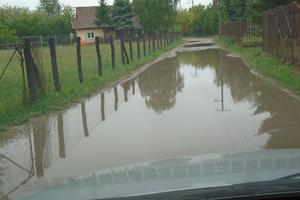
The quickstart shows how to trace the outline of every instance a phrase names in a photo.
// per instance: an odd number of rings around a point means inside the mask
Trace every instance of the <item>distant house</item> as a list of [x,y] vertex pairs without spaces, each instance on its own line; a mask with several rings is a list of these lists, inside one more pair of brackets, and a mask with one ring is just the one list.
[[[115,38],[115,31],[113,27],[107,26],[97,26],[95,23],[96,17],[96,12],[97,6],[92,6],[88,7],[77,7],[76,10],[76,16],[72,21],[72,28],[75,30],[78,37],[81,37],[82,43],[88,44],[89,43],[93,43],[96,36],[106,39],[110,37],[111,35]],[[137,15],[132,15],[131,19],[133,23],[133,26],[135,30],[142,30],[143,28],[139,22],[139,21],[136,16]]]

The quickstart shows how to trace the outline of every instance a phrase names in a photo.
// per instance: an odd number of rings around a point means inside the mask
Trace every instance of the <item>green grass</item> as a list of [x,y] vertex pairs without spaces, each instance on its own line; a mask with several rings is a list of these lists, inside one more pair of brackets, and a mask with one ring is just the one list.
[[292,65],[286,64],[281,60],[277,58],[273,55],[264,51],[260,48],[246,48],[234,43],[231,39],[219,37],[215,37],[215,42],[231,52],[239,53],[244,59],[249,66],[255,69],[262,75],[273,80],[281,86],[290,90],[294,93],[298,95],[300,94],[300,75],[293,70],[295,69]]
[[[0,82],[0,133],[8,126],[21,124],[31,117],[45,113],[62,109],[68,105],[77,101],[81,98],[90,94],[100,88],[128,73],[131,71],[156,58],[163,53],[177,46],[181,41],[170,45],[164,49],[161,49],[145,57],[143,55],[143,49],[141,43],[141,59],[137,60],[136,43],[133,43],[133,50],[134,60],[128,65],[122,65],[119,48],[120,44],[116,42],[116,70],[111,69],[110,50],[110,46],[107,44],[101,45],[101,49],[103,57],[103,71],[104,75],[101,77],[98,76],[96,51],[94,45],[91,45],[82,47],[82,59],[84,83],[80,84],[78,78],[76,56],[76,47],[73,45],[57,47],[57,55],[60,79],[62,88],[60,93],[55,93],[52,79],[51,70],[50,53],[48,47],[40,48],[35,54],[39,54],[40,61],[43,71],[45,83],[45,94],[33,105],[24,104],[22,93],[23,89],[21,68],[18,56],[15,56],[4,77]],[[0,50],[0,72],[2,71],[10,56],[14,50]],[[127,49],[129,54],[129,47]],[[148,55],[148,47],[147,52]]]
[[245,45],[258,45],[262,43],[262,35],[260,34],[245,34],[243,38],[242,39],[242,44]]

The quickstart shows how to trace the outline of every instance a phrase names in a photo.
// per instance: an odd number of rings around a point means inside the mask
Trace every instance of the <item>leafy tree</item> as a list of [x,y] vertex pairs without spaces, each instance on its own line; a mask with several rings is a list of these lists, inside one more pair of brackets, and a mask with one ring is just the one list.
[[[217,34],[219,30],[219,16],[221,13],[222,21],[228,21],[228,18],[225,12],[211,5],[207,7],[200,5],[192,7],[188,10],[180,11],[177,12],[177,16],[175,25],[175,29],[176,31],[180,31],[184,34],[188,34],[189,35],[193,34],[198,35]],[[177,28],[180,27],[180,29]]]
[[60,16],[61,16],[61,19],[60,19],[62,22],[64,27],[63,28],[63,33],[65,34],[69,34],[74,31],[71,25],[71,21],[75,16],[75,11],[74,7],[68,5],[64,5]]
[[61,6],[59,2],[59,0],[40,0],[38,7],[38,10],[47,14],[50,16],[57,15],[59,15],[61,11]]
[[0,43],[5,43],[7,42],[12,43],[18,41],[18,39],[16,35],[16,31],[14,30],[9,29],[9,28],[1,19],[0,22]]
[[114,0],[114,2],[112,10],[112,26],[117,30],[128,30],[133,28],[133,25],[131,20],[132,14],[131,5],[129,1],[130,0]]
[[0,32],[1,36],[0,43],[12,42],[20,40],[24,36],[44,36],[57,34],[58,35],[65,35],[73,32],[71,25],[71,20],[74,16],[74,10],[71,6],[63,6],[62,12],[58,15],[54,15],[50,16],[44,12],[38,11],[30,11],[29,9],[25,8],[6,6],[0,7]]
[[99,26],[111,26],[110,11],[110,10],[106,3],[106,0],[99,0],[99,6],[97,7],[96,14],[96,19],[95,24]]
[[179,32],[180,32],[184,35],[191,35],[193,32],[193,26],[195,15],[194,13],[189,10],[185,9],[186,10],[180,10],[177,12],[176,19],[174,26],[174,31]]
[[175,23],[176,17],[177,6],[180,0],[133,0],[133,5],[135,12],[138,16],[144,26],[145,30],[154,32],[159,31],[161,32],[169,30],[173,28]]
[[243,20],[251,18],[257,22],[261,22],[264,12],[270,9],[293,2],[293,0],[274,0],[270,1],[264,0],[246,0],[242,1],[238,0],[220,0],[221,9],[226,12],[232,21]]

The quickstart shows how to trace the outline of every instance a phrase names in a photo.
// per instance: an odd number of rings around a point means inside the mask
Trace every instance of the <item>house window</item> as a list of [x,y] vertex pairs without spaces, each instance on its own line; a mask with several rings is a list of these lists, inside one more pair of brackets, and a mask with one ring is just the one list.
[[94,32],[88,32],[87,37],[88,35],[88,39],[94,39]]

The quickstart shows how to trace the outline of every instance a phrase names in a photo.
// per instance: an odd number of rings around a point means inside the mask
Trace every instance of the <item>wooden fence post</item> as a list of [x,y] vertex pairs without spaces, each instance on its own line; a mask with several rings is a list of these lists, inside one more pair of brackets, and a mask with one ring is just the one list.
[[81,106],[82,120],[84,133],[85,137],[89,137],[89,132],[87,122],[87,117],[86,113],[85,102],[83,102],[82,101]]
[[17,50],[20,57],[20,65],[22,73],[22,77],[23,93],[23,104],[25,104],[27,100],[27,95],[26,82],[25,71],[24,62],[24,58],[23,54],[22,49],[21,47],[17,47]]
[[116,85],[114,88],[114,93],[115,101],[114,105],[115,103],[114,108],[115,106],[115,111],[118,111],[118,102],[119,100],[118,95],[118,91]]
[[34,77],[33,69],[31,61],[31,41],[29,38],[25,38],[24,41],[24,50],[23,48],[24,53],[25,63],[26,71],[27,81],[28,85],[29,93],[30,102],[32,102],[36,101],[37,97],[37,93],[36,88],[34,82]]
[[77,64],[78,70],[79,80],[81,84],[83,81],[82,63],[81,54],[81,38],[79,37],[78,36],[76,41],[77,59]]
[[156,46],[155,35],[156,34],[152,35],[152,52],[155,52],[156,50]]
[[64,129],[63,114],[61,113],[59,113],[57,117],[57,126],[59,147],[59,157],[62,158],[66,158],[65,143],[64,133]]
[[56,50],[55,43],[55,38],[50,38],[49,40],[50,54],[51,58],[52,74],[53,79],[55,88],[55,91],[58,92],[61,90],[61,86],[60,84],[58,71],[57,60]]
[[100,47],[100,38],[97,36],[95,39],[96,51],[98,63],[98,75],[101,76],[103,75],[103,70],[102,59]]
[[135,87],[135,80],[133,80],[132,83],[132,95],[135,95],[135,90],[136,92]]
[[162,34],[160,32],[159,36],[160,40],[160,48],[164,48],[163,47]]
[[147,34],[148,42],[148,54],[151,54],[151,38],[149,34]]
[[144,58],[146,55],[146,49],[145,38],[145,34],[143,34],[143,46]]
[[133,60],[133,55],[132,42],[132,33],[130,30],[129,41],[129,47],[130,59]]
[[139,60],[141,56],[140,55],[140,47],[139,36],[137,39],[137,48],[138,58]]
[[157,47],[158,51],[160,48],[160,44],[159,33],[157,32],[155,36],[156,37]]
[[125,45],[123,37],[122,33],[120,37],[121,39],[121,45],[122,59],[122,63],[124,58],[124,64],[127,64],[125,63],[129,64],[129,59],[127,51]]
[[101,94],[101,117],[102,121],[105,121],[105,97],[103,91]]
[[110,37],[111,54],[112,65],[112,69],[115,69],[116,65],[115,60],[115,48],[112,34]]
[[170,42],[169,38],[169,34],[170,33],[166,32],[166,41],[168,46]]
[[120,46],[121,50],[120,48],[121,57],[121,61],[124,66],[125,64],[125,58],[123,45],[124,41],[123,40],[123,36],[121,32],[119,36],[120,38]]

